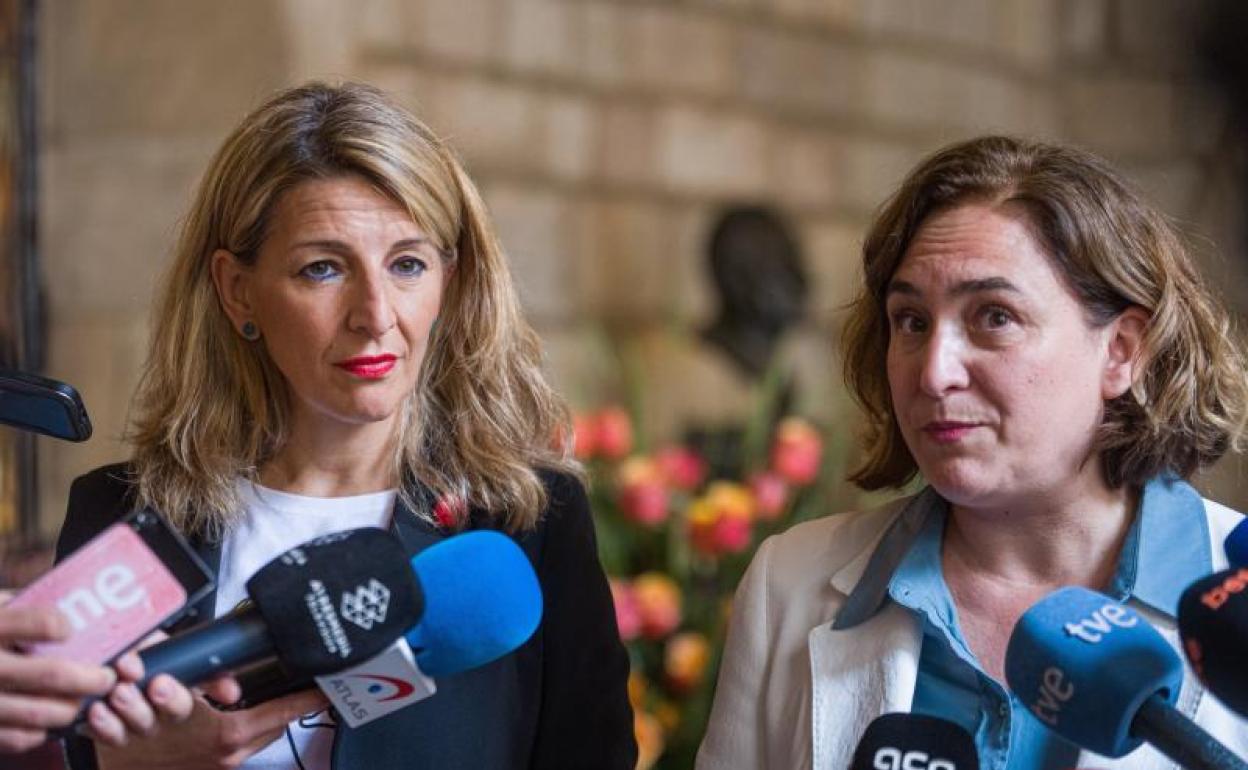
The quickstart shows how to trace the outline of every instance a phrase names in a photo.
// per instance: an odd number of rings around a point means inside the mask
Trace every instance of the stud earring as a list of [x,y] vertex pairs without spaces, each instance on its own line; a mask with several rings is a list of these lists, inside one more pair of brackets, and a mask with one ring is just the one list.
[[242,326],[240,334],[246,341],[254,342],[260,339],[261,335],[260,331],[253,321],[246,321]]

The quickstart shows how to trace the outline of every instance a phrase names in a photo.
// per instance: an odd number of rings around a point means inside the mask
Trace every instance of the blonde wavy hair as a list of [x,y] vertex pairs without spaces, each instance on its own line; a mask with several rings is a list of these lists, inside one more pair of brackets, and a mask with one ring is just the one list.
[[1204,284],[1174,229],[1103,161],[1078,149],[1001,136],[986,136],[943,148],[914,169],[877,214],[863,245],[864,286],[852,304],[842,340],[846,383],[866,413],[865,457],[849,478],[865,490],[902,486],[916,476],[918,468],[902,437],[892,406],[885,367],[889,338],[885,302],[887,286],[919,228],[931,214],[970,201],[1017,205],[1027,212],[1032,228],[1094,327],[1104,326],[1131,305],[1144,309],[1150,317],[1139,355],[1135,381],[1130,391],[1107,403],[1095,443],[1106,481],[1111,485],[1140,484],[1162,472],[1187,477],[1243,444],[1248,388],[1243,357],[1226,314]]
[[544,379],[539,340],[522,316],[507,264],[479,193],[454,154],[430,129],[374,87],[352,83],[334,86],[315,82],[280,92],[242,121],[213,158],[185,221],[155,311],[149,354],[134,401],[131,429],[138,502],[160,510],[183,531],[217,538],[229,528],[239,512],[238,479],[256,479],[257,470],[286,442],[290,408],[285,380],[261,344],[246,343],[233,329],[217,296],[209,269],[212,253],[222,248],[253,265],[279,196],[305,180],[358,175],[405,208],[453,268],[417,387],[403,405],[393,471],[404,503],[419,515],[431,518],[429,499],[455,499],[484,510],[513,532],[534,527],[547,501],[539,468],[579,474],[579,468],[554,438],[570,434],[568,409]]

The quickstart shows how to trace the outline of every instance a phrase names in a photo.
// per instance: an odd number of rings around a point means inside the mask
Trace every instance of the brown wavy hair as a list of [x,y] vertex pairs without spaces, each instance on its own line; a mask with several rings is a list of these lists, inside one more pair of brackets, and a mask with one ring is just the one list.
[[506,260],[479,193],[453,152],[426,126],[376,88],[352,82],[336,86],[315,82],[280,92],[244,119],[212,159],[183,226],[155,311],[149,355],[135,396],[130,434],[139,502],[160,510],[184,531],[220,536],[237,517],[239,479],[256,479],[257,469],[285,443],[291,404],[284,379],[262,345],[247,344],[232,328],[218,298],[210,273],[211,254],[224,248],[245,263],[254,262],[279,196],[305,180],[357,175],[405,208],[454,267],[416,389],[403,404],[393,475],[404,502],[419,515],[431,517],[420,484],[438,497],[456,498],[490,513],[512,532],[533,527],[547,501],[538,468],[579,474],[579,467],[553,439],[570,433],[568,408],[544,379],[539,339],[522,316]]
[[1130,306],[1140,307],[1150,315],[1131,390],[1107,404],[1095,443],[1105,478],[1110,485],[1139,484],[1165,471],[1185,478],[1243,444],[1248,386],[1243,359],[1227,315],[1204,284],[1174,228],[1101,159],[1074,148],[1002,136],[986,136],[943,148],[915,168],[878,212],[863,244],[864,286],[852,304],[842,340],[846,383],[866,414],[865,457],[849,478],[865,490],[902,486],[917,475],[917,464],[904,442],[892,407],[886,372],[889,331],[884,307],[886,288],[921,225],[931,214],[969,201],[1017,205],[1025,211],[1037,237],[1086,312],[1090,324],[1102,327]]

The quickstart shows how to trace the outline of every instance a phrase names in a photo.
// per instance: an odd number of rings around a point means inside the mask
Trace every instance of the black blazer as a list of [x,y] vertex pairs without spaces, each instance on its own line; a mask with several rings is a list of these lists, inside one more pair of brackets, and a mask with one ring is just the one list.
[[[339,724],[332,755],[334,770],[449,769],[583,768],[633,770],[637,758],[632,713],[627,696],[628,658],[618,634],[609,587],[598,560],[593,525],[584,488],[571,476],[542,472],[550,502],[537,528],[516,538],[536,570],[543,594],[545,614],[537,631],[525,645],[489,665],[453,676],[438,678],[436,695],[354,730]],[[102,467],[75,480],[70,491],[67,516],[57,543],[58,561],[134,508],[133,487],[125,464]],[[398,501],[391,527],[412,555],[449,535],[418,517]],[[70,739],[65,748],[72,770],[95,768],[94,746],[86,739]],[[192,543],[215,573],[220,567],[220,544],[192,538]],[[212,617],[216,593],[208,595],[175,630]],[[470,517],[470,528],[490,526],[487,517],[475,510]]]

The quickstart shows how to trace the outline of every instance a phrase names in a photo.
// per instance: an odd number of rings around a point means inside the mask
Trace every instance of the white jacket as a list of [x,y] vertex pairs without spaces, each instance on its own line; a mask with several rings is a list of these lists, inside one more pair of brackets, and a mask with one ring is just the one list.
[[[910,711],[917,678],[923,630],[911,612],[889,601],[872,619],[844,630],[832,630],[832,622],[863,574],[877,544],[909,500],[903,499],[871,511],[842,514],[803,523],[762,543],[738,589],[709,726],[697,759],[696,770],[845,770],[867,725],[881,713]],[[1248,723],[1221,706],[1189,669],[1176,707],[1241,756],[1248,756]],[[1082,751],[1078,767],[1170,770],[1178,766],[1146,744],[1117,760]],[[1205,500],[1215,571],[1227,567],[1222,542],[1242,516],[1219,504]],[[1174,621],[1137,602],[1131,605],[1153,623],[1177,651],[1180,645]]]

